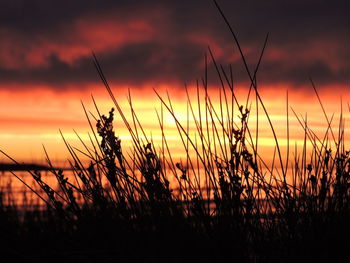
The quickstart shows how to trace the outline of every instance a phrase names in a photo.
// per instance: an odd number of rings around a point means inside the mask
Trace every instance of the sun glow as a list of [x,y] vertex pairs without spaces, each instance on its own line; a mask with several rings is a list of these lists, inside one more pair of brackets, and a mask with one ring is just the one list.
[[[54,92],[44,88],[39,88],[30,92],[22,91],[18,92],[2,91],[0,105],[0,119],[1,123],[0,134],[1,149],[20,161],[32,161],[43,162],[44,156],[42,146],[43,144],[54,159],[66,160],[69,155],[59,131],[61,130],[64,138],[76,147],[82,147],[80,139],[89,144],[90,139],[88,134],[93,135],[81,105],[83,101],[94,129],[98,115],[91,98],[92,92],[100,114],[108,114],[109,110],[115,106],[104,90],[97,86],[85,91],[77,92],[68,91],[64,92]],[[212,88],[211,92],[211,102],[215,111],[205,113],[205,104],[203,100],[198,105],[196,89],[189,89],[188,98],[185,91],[180,87],[176,88],[168,87],[173,114],[168,111],[151,89],[139,92],[129,86],[131,95],[133,109],[147,137],[153,141],[157,150],[163,144],[163,133],[175,157],[179,158],[185,154],[184,148],[179,131],[181,126],[194,141],[199,138],[198,125],[204,125],[208,117],[209,127],[212,124],[210,114],[217,123],[221,111],[226,127],[228,109],[219,104],[219,93]],[[302,145],[304,140],[304,130],[299,122],[307,121],[309,127],[321,138],[327,128],[327,122],[315,94],[305,97],[297,92],[289,92],[288,113],[289,137],[287,137],[287,109],[286,92],[282,87],[279,91],[268,89],[262,91],[261,95],[277,136],[279,145],[283,152],[288,146]],[[268,120],[260,104],[258,115],[258,138],[259,152],[268,159],[272,157],[276,144]],[[331,92],[323,91],[320,95],[323,99],[328,112],[335,113],[332,122],[335,134],[339,123],[340,110],[338,98],[333,97]],[[122,141],[123,148],[127,151],[132,145],[131,137],[120,116],[116,113],[114,123],[115,133]],[[119,90],[117,99],[128,121],[132,124],[132,117],[129,103],[127,99],[128,90]],[[251,109],[249,120],[252,141],[255,142],[257,116],[253,98],[250,105]],[[237,89],[236,93],[239,101],[245,102],[245,90]],[[233,113],[228,113],[239,126],[239,113],[236,106]],[[164,86],[159,91],[160,96],[166,98]],[[347,110],[343,109],[343,116],[346,120],[349,114]],[[299,121],[294,115],[293,110],[297,114]],[[199,106],[201,110],[201,120],[199,114]]]

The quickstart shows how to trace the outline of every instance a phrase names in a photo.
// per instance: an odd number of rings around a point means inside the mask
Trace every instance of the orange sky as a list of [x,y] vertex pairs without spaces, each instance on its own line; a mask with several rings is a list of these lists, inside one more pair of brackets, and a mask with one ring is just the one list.
[[[228,72],[229,65],[232,66],[234,83],[243,105],[249,82],[237,48],[228,29],[210,0],[200,5],[195,1],[148,0],[144,1],[111,1],[81,0],[73,1],[63,0],[56,3],[41,1],[18,1],[5,0],[0,2],[0,149],[21,161],[42,162],[44,156],[42,148],[43,143],[53,159],[59,161],[69,156],[60,135],[59,128],[73,145],[80,145],[73,128],[86,140],[89,129],[80,101],[82,100],[88,109],[95,113],[90,95],[93,94],[102,112],[106,114],[113,105],[102,85],[92,62],[92,50],[96,54],[120,104],[128,113],[127,90],[130,89],[136,113],[140,115],[144,129],[159,143],[160,133],[155,110],[160,110],[160,102],[154,93],[153,87],[165,97],[165,90],[169,90],[175,110],[181,120],[186,123],[186,100],[184,82],[191,89],[198,79],[200,83],[205,70],[204,55],[208,56],[208,83],[213,95],[213,103],[218,107],[217,92],[220,82],[209,54],[208,45],[214,54],[216,62]],[[341,96],[344,104],[344,115],[348,116],[349,87],[350,83],[349,21],[347,12],[349,3],[344,0],[338,0],[332,5],[315,1],[292,1],[283,4],[279,1],[237,3],[233,1],[221,0],[221,5],[238,36],[250,70],[254,71],[266,33],[270,36],[257,77],[263,100],[271,117],[281,145],[286,145],[286,91],[289,90],[289,104],[299,114],[308,115],[308,121],[315,131],[321,134],[325,130],[326,121],[309,81],[309,76],[315,81],[329,118],[335,112],[334,127],[338,126]],[[261,115],[259,129],[261,149],[269,159],[274,143],[266,119]],[[165,118],[167,126],[166,134],[178,157],[182,152],[173,122],[169,114]],[[290,110],[291,143],[298,142],[302,139],[302,130]],[[116,134],[122,138],[122,145],[127,149],[131,144],[120,118],[115,119]],[[254,131],[255,114],[253,109],[251,120]]]
[[[102,85],[88,87],[82,92],[73,91],[57,92],[45,87],[20,92],[8,91],[1,91],[0,98],[0,139],[1,149],[19,161],[36,162],[42,162],[44,158],[42,144],[44,144],[53,160],[59,162],[66,159],[69,155],[58,130],[61,129],[66,139],[73,145],[83,150],[83,148],[73,130],[77,131],[86,142],[88,141],[87,133],[91,132],[80,101],[81,99],[91,113],[96,113],[90,95],[94,96],[101,112],[106,114],[113,105]],[[130,88],[134,107],[148,136],[153,136],[156,145],[161,145],[161,133],[157,119],[156,110],[160,112],[161,104],[153,90],[149,87],[142,90]],[[326,125],[326,121],[315,94],[295,91],[289,91],[289,106],[304,117],[307,112],[309,126],[320,135],[324,133]],[[286,146],[286,86],[277,89],[266,88],[260,92],[272,120],[281,146]],[[177,90],[173,87],[159,86],[157,90],[165,97],[165,89],[169,89],[174,109],[179,120],[186,126],[187,115],[186,94],[179,86]],[[271,131],[263,112],[260,106],[259,135],[259,141],[260,153],[266,154],[265,159],[270,160],[275,144]],[[164,113],[164,119],[166,136],[175,156],[178,160],[185,153],[174,124],[173,117],[168,113]],[[341,96],[330,89],[319,92],[329,117],[335,112],[334,126],[335,132],[339,121]],[[290,109],[290,144],[294,147],[295,142],[301,147],[303,138],[303,130]],[[116,135],[122,139],[122,145],[125,152],[129,151],[131,144],[130,136],[120,118],[116,115],[115,122]],[[118,89],[116,96],[125,113],[131,122],[128,103],[126,99],[127,89]],[[349,115],[347,103],[350,94],[343,92],[344,115],[346,119]],[[253,104],[250,120],[252,132],[254,131],[256,118]],[[238,88],[237,93],[243,105],[246,94],[243,88]],[[211,91],[213,101],[218,110],[218,91]],[[193,136],[195,132],[193,118],[190,117],[190,132]],[[196,103],[195,90],[189,87],[192,101]],[[239,124],[239,119],[235,115],[235,121]],[[333,89],[339,91],[339,86]],[[3,156],[2,161],[7,160]]]

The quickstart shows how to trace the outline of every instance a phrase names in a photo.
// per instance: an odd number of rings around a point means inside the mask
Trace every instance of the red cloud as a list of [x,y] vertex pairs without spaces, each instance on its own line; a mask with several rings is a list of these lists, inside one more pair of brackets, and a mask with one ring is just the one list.
[[61,25],[57,28],[52,29],[52,32],[37,33],[29,36],[13,29],[5,28],[0,28],[0,37],[2,40],[0,43],[0,63],[3,68],[11,69],[15,69],[39,67],[44,67],[48,65],[48,58],[53,55],[57,56],[61,60],[72,65],[78,59],[85,56],[90,56],[91,51],[100,52],[107,52],[129,44],[143,42],[151,40],[156,32],[155,27],[155,17],[144,16],[140,18],[134,18],[116,19],[109,15],[102,16],[87,17],[81,17],[68,24]]
[[268,61],[283,62],[284,65],[288,67],[292,64],[300,65],[314,61],[321,61],[328,65],[333,71],[337,71],[347,67],[348,62],[346,56],[343,55],[348,53],[347,48],[341,43],[334,42],[327,39],[322,39],[322,36],[317,39],[300,42],[296,42],[289,44],[278,46],[274,45],[268,48],[264,57],[264,61]]

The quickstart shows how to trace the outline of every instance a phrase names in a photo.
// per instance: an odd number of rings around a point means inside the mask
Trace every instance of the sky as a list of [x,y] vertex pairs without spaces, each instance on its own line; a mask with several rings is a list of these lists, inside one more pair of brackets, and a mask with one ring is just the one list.
[[[73,129],[85,135],[89,130],[80,101],[93,111],[92,94],[105,114],[112,105],[93,65],[92,52],[96,54],[105,74],[121,104],[127,106],[126,97],[129,88],[133,97],[135,108],[144,114],[144,123],[151,131],[156,129],[154,108],[160,104],[153,90],[169,90],[180,110],[185,102],[185,84],[190,87],[203,77],[205,67],[204,58],[209,46],[217,62],[226,67],[232,65],[235,87],[243,89],[249,86],[249,80],[231,35],[212,0],[191,1],[149,0],[144,1],[124,0],[115,1],[69,0],[56,1],[46,0],[1,0],[0,5],[0,148],[19,160],[40,161],[43,157],[42,144],[46,145],[53,157],[58,159],[67,154],[59,134],[59,128],[69,139],[77,141]],[[285,109],[286,91],[290,94],[290,103],[301,115],[307,112],[314,117],[316,125],[322,116],[309,79],[313,79],[329,113],[339,112],[341,96],[345,106],[350,94],[348,90],[350,82],[350,20],[348,14],[350,3],[344,0],[328,1],[311,0],[297,1],[239,1],[217,0],[236,33],[250,68],[253,72],[267,33],[269,37],[266,50],[257,76],[259,86],[270,111],[279,126],[279,117]],[[213,91],[218,89],[219,81],[209,58],[209,83]],[[122,137],[121,123],[116,120]]]

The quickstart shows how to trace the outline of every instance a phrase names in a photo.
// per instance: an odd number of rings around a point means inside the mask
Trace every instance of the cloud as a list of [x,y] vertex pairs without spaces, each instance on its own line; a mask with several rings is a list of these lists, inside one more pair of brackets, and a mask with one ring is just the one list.
[[[247,77],[229,31],[211,1],[129,1],[70,1],[8,0],[0,2],[0,83],[35,84],[51,85],[54,89],[63,85],[97,82],[98,77],[92,63],[91,53],[92,49],[99,58],[107,77],[113,82],[136,85],[144,83],[175,83],[193,82],[204,74],[204,55],[210,45],[218,62],[226,66],[232,64],[237,82],[247,81]],[[350,5],[347,1],[333,1],[331,5],[328,1],[292,1],[287,4],[276,0],[268,1],[219,1],[226,15],[236,30],[251,69],[254,70],[265,34],[270,31],[270,39],[258,77],[262,81],[270,84],[285,82],[297,86],[307,82],[311,76],[322,85],[334,83],[345,85],[350,83],[350,36],[347,31],[350,26],[347,11]],[[212,73],[209,79],[214,83],[218,83],[218,78]]]
[[112,52],[123,46],[135,43],[141,43],[144,41],[148,41],[154,36],[154,29],[147,17],[139,19],[130,19],[122,21],[113,18],[111,13],[103,16],[85,17],[80,17],[71,23],[62,25],[52,29],[56,33],[54,35],[38,32],[28,35],[14,29],[0,28],[0,37],[2,40],[0,44],[0,49],[1,67],[5,69],[19,69],[44,68],[50,66],[50,60],[52,56],[57,56],[61,61],[70,64],[74,64],[79,58],[90,56],[93,49],[96,52]]

